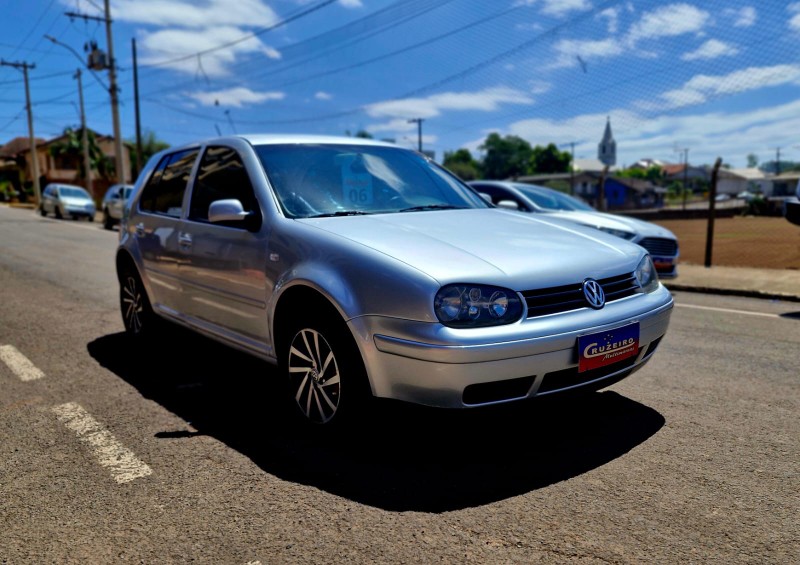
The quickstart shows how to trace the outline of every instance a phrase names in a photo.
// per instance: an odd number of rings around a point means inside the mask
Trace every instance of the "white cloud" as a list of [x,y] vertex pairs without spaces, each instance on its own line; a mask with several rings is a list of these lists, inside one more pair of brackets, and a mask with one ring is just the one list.
[[557,58],[548,68],[558,68],[573,67],[579,64],[579,58],[584,61],[617,56],[624,53],[623,47],[615,38],[610,38],[603,40],[584,40],[564,39],[557,42],[554,48],[557,54]]
[[362,1],[360,0],[339,0],[339,4],[346,8],[359,8],[363,7]]
[[695,33],[703,31],[710,18],[710,14],[691,5],[683,3],[664,6],[646,14],[631,28],[628,37],[629,44],[633,45],[643,39],[654,39],[662,37],[670,37],[682,35],[688,33]]
[[620,7],[614,7],[612,8],[608,8],[598,13],[597,17],[604,18],[608,19],[607,28],[609,34],[615,34],[618,32],[619,24],[619,15]]
[[793,15],[788,22],[789,28],[795,31],[800,31],[800,2],[795,2],[787,6],[787,10]]
[[532,6],[538,4],[542,5],[541,13],[557,17],[561,17],[573,11],[584,11],[592,9],[592,3],[588,0],[517,0],[514,5],[519,6]]
[[[171,26],[198,28],[206,28],[218,26],[244,26],[259,27],[268,26],[278,22],[279,18],[274,11],[260,0],[237,0],[233,2],[226,0],[114,0],[112,8],[112,17],[117,20],[164,27]],[[69,0],[61,0],[65,3]]]
[[213,106],[218,105],[222,106],[241,107],[246,104],[257,104],[271,100],[280,100],[284,98],[285,94],[281,92],[255,92],[248,88],[242,87],[235,87],[217,91],[186,93],[186,95],[196,100],[205,106]]
[[681,88],[668,91],[661,95],[662,103],[642,102],[638,103],[639,107],[646,110],[652,110],[676,108],[699,104],[717,96],[733,94],[770,87],[791,84],[800,86],[800,65],[791,65],[786,64],[767,67],[752,67],[732,72],[726,75],[697,75],[685,83]]
[[737,48],[729,44],[715,39],[711,39],[702,44],[699,48],[692,52],[687,52],[680,58],[685,61],[704,60],[709,60],[724,56],[734,56],[740,52]]
[[750,27],[755,24],[757,17],[757,12],[755,8],[751,6],[747,6],[740,9],[728,9],[724,10],[724,14],[734,19],[733,26],[736,27]]
[[[783,105],[738,112],[714,112],[677,116],[673,114],[647,116],[621,109],[610,111],[611,123],[617,143],[619,165],[632,163],[641,157],[652,157],[667,161],[678,160],[673,150],[677,141],[683,147],[690,147],[690,162],[695,163],[712,163],[717,156],[736,166],[744,166],[747,154],[757,148],[773,146],[777,143],[789,143],[800,126],[800,99]],[[580,158],[596,158],[597,144],[601,138],[607,115],[598,113],[577,116],[564,120],[532,119],[511,123],[505,132],[523,137],[533,144],[555,142],[558,146],[576,141],[575,154]],[[474,140],[462,145],[473,151],[483,142],[485,136],[479,140]],[[782,136],[775,133],[784,132]]]
[[426,98],[413,98],[394,100],[372,104],[366,107],[367,114],[373,117],[406,118],[431,118],[439,115],[444,110],[466,110],[493,111],[499,108],[501,104],[530,104],[534,101],[529,95],[522,91],[506,87],[495,87],[473,92],[449,92],[433,95]]
[[315,99],[320,100],[330,100],[332,99],[332,95],[326,92],[322,91],[319,91],[314,94]]
[[236,61],[237,55],[248,53],[261,53],[272,59],[280,58],[280,53],[274,49],[265,45],[256,37],[199,56],[177,61],[181,56],[194,54],[201,50],[220,45],[242,38],[247,32],[239,28],[221,26],[199,31],[195,29],[165,29],[141,35],[140,43],[143,54],[141,58],[143,64],[158,64],[168,61],[163,67],[197,75],[205,74],[211,78],[230,75],[229,66]]

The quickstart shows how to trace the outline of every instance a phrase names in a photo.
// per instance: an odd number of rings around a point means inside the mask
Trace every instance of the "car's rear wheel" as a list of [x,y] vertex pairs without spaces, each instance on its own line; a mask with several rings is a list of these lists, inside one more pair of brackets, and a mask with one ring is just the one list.
[[120,273],[120,302],[121,312],[126,332],[131,336],[139,338],[149,335],[154,334],[159,321],[154,313],[142,281],[135,269],[130,266],[124,266]]
[[347,329],[343,324],[336,324],[325,321],[307,320],[293,324],[289,332],[288,348],[284,357],[288,377],[289,393],[296,412],[304,423],[337,427],[355,421],[357,415],[363,413],[371,399],[364,367],[360,354]]

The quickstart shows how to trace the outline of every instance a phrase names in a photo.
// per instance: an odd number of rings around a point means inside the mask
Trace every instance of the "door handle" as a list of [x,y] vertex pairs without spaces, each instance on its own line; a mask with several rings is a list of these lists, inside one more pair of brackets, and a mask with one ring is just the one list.
[[181,248],[190,248],[192,245],[192,238],[190,234],[180,233],[178,239],[178,243]]
[[145,230],[144,225],[143,223],[139,223],[135,225],[135,231],[136,235],[141,237],[145,234]]

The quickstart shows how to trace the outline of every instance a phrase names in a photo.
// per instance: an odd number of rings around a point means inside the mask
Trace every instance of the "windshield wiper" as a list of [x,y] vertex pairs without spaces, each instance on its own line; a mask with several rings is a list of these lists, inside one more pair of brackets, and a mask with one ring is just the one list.
[[443,205],[436,204],[432,205],[424,205],[406,208],[398,211],[401,212],[424,211],[431,210],[459,209],[463,209],[463,207],[452,205]]
[[307,216],[307,218],[315,218],[330,217],[347,216],[368,215],[372,212],[368,212],[356,210],[341,210],[336,212],[319,214],[311,216]]

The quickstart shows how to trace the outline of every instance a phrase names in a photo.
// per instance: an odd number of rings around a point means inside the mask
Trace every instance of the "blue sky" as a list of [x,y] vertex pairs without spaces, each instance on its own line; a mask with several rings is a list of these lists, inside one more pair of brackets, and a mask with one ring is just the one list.
[[[120,69],[122,137],[134,138],[134,117],[131,38],[137,38],[143,128],[172,144],[233,132],[342,134],[363,129],[406,146],[417,146],[417,130],[410,118],[423,118],[423,144],[441,159],[443,152],[465,147],[480,155],[479,146],[489,132],[519,135],[533,144],[556,143],[566,150],[574,143],[576,158],[593,158],[609,115],[618,145],[618,166],[646,157],[677,162],[686,147],[692,164],[711,163],[718,155],[735,167],[743,167],[750,152],[767,162],[780,147],[782,159],[800,160],[800,2],[717,0],[679,2],[562,0],[111,0],[115,53]],[[103,0],[32,0],[8,2],[0,23],[0,58],[35,63],[30,82],[37,137],[51,137],[78,123],[76,81],[71,77],[81,62],[74,52],[43,37],[49,34],[83,56],[84,45],[92,40],[106,50],[105,26],[63,15],[68,11],[100,15]],[[4,66],[0,70],[0,143],[27,133],[21,72]],[[106,134],[112,133],[107,73],[86,74],[83,78],[89,127]]]

